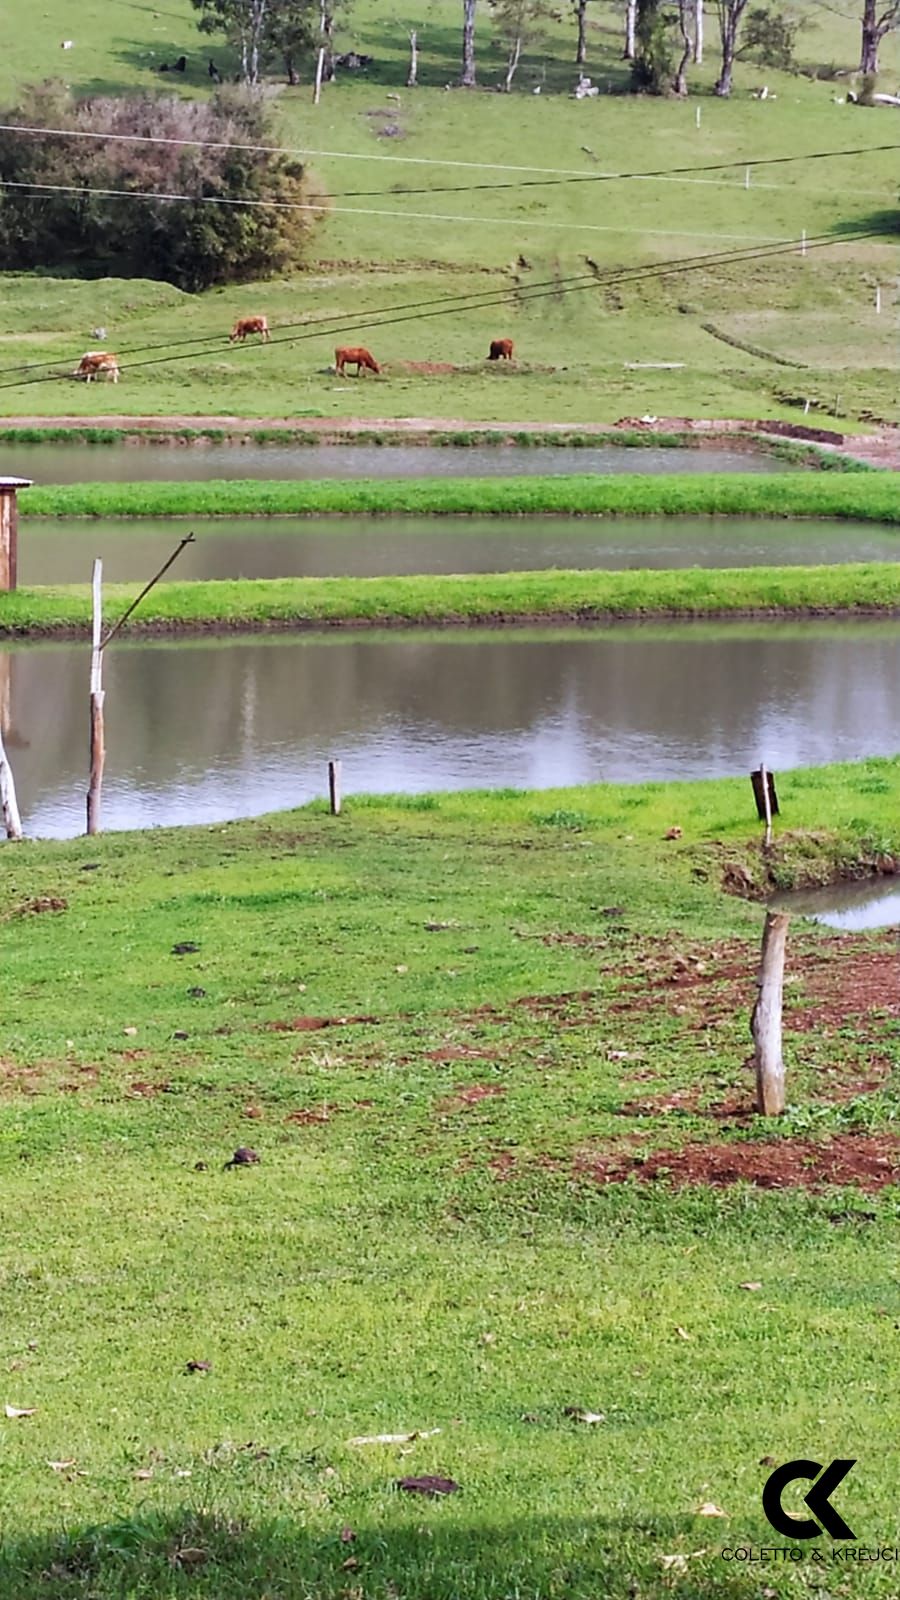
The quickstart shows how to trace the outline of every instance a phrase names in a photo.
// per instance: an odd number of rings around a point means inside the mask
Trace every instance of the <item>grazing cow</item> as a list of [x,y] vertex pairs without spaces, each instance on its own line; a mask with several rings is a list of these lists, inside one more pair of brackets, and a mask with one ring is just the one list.
[[488,359],[493,361],[500,359],[512,360],[513,356],[514,345],[512,340],[507,338],[491,341]]
[[222,79],[221,74],[214,61],[211,58],[208,63],[208,76],[215,84],[222,84]]
[[269,342],[270,334],[266,316],[255,316],[236,320],[229,337],[230,342],[238,341],[243,342],[248,335],[258,334],[263,342]]
[[338,347],[335,351],[335,369],[337,375],[343,375],[345,365],[355,365],[357,378],[363,368],[380,374],[380,367],[368,350],[363,347]]
[[89,351],[83,355],[76,371],[75,376],[84,378],[86,382],[90,382],[97,374],[105,373],[112,377],[114,384],[119,381],[120,371],[117,354],[99,351]]
[[177,72],[184,73],[186,70],[186,57],[182,54],[173,65],[172,70]]

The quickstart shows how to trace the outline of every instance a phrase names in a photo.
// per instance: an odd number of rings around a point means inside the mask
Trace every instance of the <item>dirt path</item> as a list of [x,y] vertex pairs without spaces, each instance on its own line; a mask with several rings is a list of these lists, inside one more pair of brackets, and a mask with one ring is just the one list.
[[247,418],[230,415],[131,416],[122,414],[97,416],[71,415],[53,417],[19,416],[0,418],[0,429],[70,428],[119,430],[133,436],[173,436],[185,430],[222,433],[229,442],[252,439],[259,432],[318,434],[324,442],[365,441],[370,435],[401,434],[411,442],[427,442],[429,435],[451,432],[498,434],[511,440],[517,435],[528,434],[540,437],[557,434],[605,437],[618,433],[683,434],[715,441],[756,434],[764,439],[784,438],[815,443],[854,460],[889,470],[900,471],[900,426],[886,426],[871,435],[842,434],[832,430],[779,421],[672,418],[622,418],[616,423],[528,423],[484,421],[456,418]]

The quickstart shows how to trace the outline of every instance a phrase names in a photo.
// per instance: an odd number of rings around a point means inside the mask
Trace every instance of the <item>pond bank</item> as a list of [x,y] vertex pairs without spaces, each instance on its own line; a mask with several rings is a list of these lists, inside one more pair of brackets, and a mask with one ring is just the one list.
[[577,516],[701,515],[847,518],[894,523],[900,520],[900,502],[893,477],[883,473],[779,473],[772,474],[612,475],[463,479],[256,480],[213,480],[166,483],[100,483],[36,486],[21,493],[22,516],[144,517],[148,516],[385,515],[422,514],[467,516],[561,514]]
[[[159,585],[146,599],[127,630],[134,635],[352,628],[589,624],[629,620],[892,617],[900,614],[900,563],[870,563],[832,567],[752,568],[623,571],[593,570],[393,577],[215,580]],[[88,634],[91,596],[87,585],[30,588],[0,595],[0,637],[80,637]],[[136,583],[105,586],[105,614],[117,616],[139,593]]]

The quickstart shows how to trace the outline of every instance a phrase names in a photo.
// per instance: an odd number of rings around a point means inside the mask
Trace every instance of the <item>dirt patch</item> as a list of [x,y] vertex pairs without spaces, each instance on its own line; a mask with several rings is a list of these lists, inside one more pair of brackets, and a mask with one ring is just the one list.
[[424,362],[405,361],[395,363],[394,367],[398,370],[414,373],[429,375],[451,374],[457,371],[455,364],[444,362]]
[[436,1110],[445,1113],[466,1109],[475,1105],[485,1099],[506,1095],[506,1087],[499,1084],[476,1084],[456,1089],[452,1095],[446,1097],[437,1103]]
[[896,1182],[900,1171],[900,1139],[892,1135],[845,1135],[825,1141],[791,1138],[711,1144],[693,1142],[675,1150],[661,1150],[642,1158],[617,1153],[582,1153],[576,1158],[575,1171],[596,1183],[605,1185],[635,1178],[642,1182],[664,1181],[676,1187],[696,1185],[723,1188],[742,1183],[765,1189],[803,1188],[814,1192],[833,1186],[852,1185],[871,1193]]
[[25,901],[11,908],[3,914],[2,920],[7,920],[17,917],[47,913],[59,913],[68,909],[68,902],[64,897],[42,896]]
[[288,1020],[278,1020],[270,1022],[265,1025],[269,1031],[284,1032],[299,1032],[314,1031],[329,1028],[363,1024],[370,1025],[377,1024],[381,1019],[371,1015],[354,1015],[356,1016],[334,1017],[301,1016]]
[[838,949],[830,958],[816,965],[806,962],[802,963],[803,993],[798,999],[798,1010],[791,1008],[787,1014],[788,1026],[799,1031],[818,1031],[846,1027],[847,1019],[870,1013],[900,1016],[900,967],[895,940],[891,939],[891,948],[871,950],[848,947],[849,941],[836,941]]
[[501,1052],[492,1049],[461,1045],[448,1045],[424,1053],[424,1059],[439,1063],[467,1060],[495,1060],[500,1059]]
[[128,1092],[131,1096],[143,1099],[153,1098],[162,1093],[167,1093],[171,1091],[171,1084],[165,1080],[155,1082],[139,1080],[133,1082],[129,1085]]

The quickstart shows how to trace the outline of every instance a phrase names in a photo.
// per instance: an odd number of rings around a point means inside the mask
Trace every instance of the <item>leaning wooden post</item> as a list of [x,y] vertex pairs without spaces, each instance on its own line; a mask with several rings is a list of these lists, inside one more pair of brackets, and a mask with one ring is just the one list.
[[13,774],[7,758],[2,733],[2,723],[0,723],[0,806],[7,837],[11,840],[22,840],[22,829],[18,808]]
[[785,1106],[784,1066],[782,1052],[782,1012],[784,967],[789,914],[781,912],[767,911],[763,935],[757,999],[751,1016],[751,1032],[755,1045],[756,1107],[759,1113],[766,1116],[781,1115]]
[[101,640],[102,622],[102,561],[98,558],[93,563],[92,597],[92,646],[90,692],[90,778],[87,799],[87,835],[99,832],[102,783],[105,755]]
[[340,760],[330,760],[328,766],[330,809],[332,815],[339,815],[341,811],[341,781],[342,765]]
[[765,848],[770,847],[772,840],[772,818],[771,799],[769,789],[769,775],[766,766],[762,763],[760,769],[765,818]]
[[19,489],[30,487],[32,480],[10,477],[0,477],[0,591],[14,591],[17,586],[17,545],[18,523],[17,494]]

